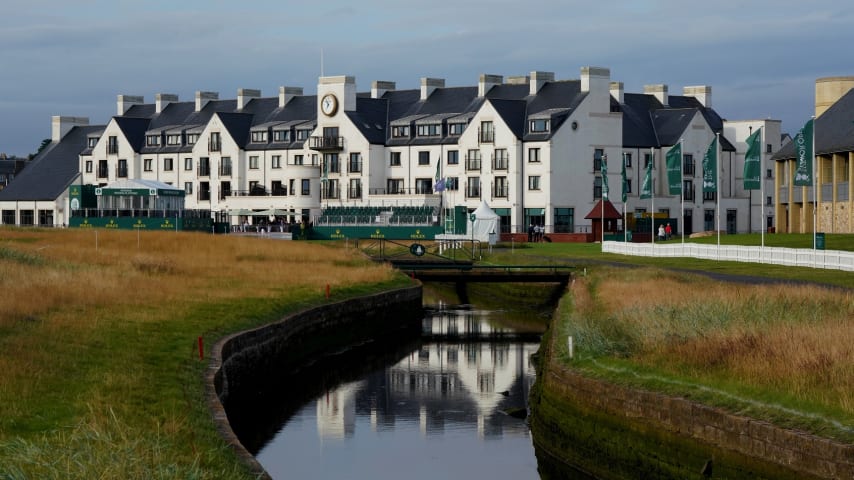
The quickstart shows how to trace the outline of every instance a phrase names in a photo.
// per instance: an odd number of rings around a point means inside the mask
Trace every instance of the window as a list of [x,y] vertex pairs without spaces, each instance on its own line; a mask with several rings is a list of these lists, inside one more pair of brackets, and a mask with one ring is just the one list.
[[772,144],[766,144],[766,153],[772,153]]
[[507,198],[509,191],[507,177],[502,176],[500,177],[495,177],[494,183],[493,194],[493,198]]
[[433,178],[416,178],[415,180],[416,194],[432,194],[433,192],[432,188],[433,182]]
[[173,171],[173,158],[164,158],[163,161],[163,170],[166,171]]
[[324,173],[340,173],[340,169],[339,158],[337,153],[327,153],[323,155],[324,167]]
[[481,126],[479,130],[479,143],[494,143],[494,127],[493,122],[489,121],[482,121]]
[[539,163],[540,161],[540,149],[538,148],[529,148],[528,153],[528,162],[531,163]]
[[291,192],[291,196],[295,194],[295,181],[294,179],[290,179],[289,182],[289,191]]
[[88,144],[88,148],[94,148],[96,145],[99,139],[98,137],[90,137],[89,136],[87,146]]
[[221,151],[222,146],[221,143],[221,134],[218,132],[211,132],[209,140],[209,151]]
[[308,179],[302,179],[301,182],[301,195],[310,195],[310,180]]
[[623,155],[624,161],[624,165],[628,168],[632,167],[632,154],[630,153],[624,153]]
[[227,181],[224,181],[220,183],[220,198],[221,200],[227,198],[225,197],[231,196],[231,183]]
[[249,159],[249,168],[252,169],[259,169],[259,157],[257,156],[250,156]]
[[459,162],[459,151],[455,150],[449,150],[447,153],[447,164],[450,165],[457,165]]
[[337,179],[330,179],[321,183],[321,199],[339,199],[339,188]]
[[422,151],[418,152],[418,165],[430,165],[430,155],[428,151]]
[[209,182],[200,182],[198,193],[198,200],[203,201],[210,201],[210,186]]
[[184,185],[185,194],[189,195],[193,193],[193,183],[191,182],[185,182]]
[[125,159],[119,159],[117,169],[116,176],[120,178],[126,178],[128,175],[128,169],[127,160]]
[[594,177],[593,196],[594,200],[602,198],[602,176],[598,176]]
[[599,148],[594,149],[593,162],[593,172],[600,172],[601,168],[602,158],[604,154],[604,150]]
[[[540,176],[529,176],[528,179],[528,190],[540,190]],[[601,177],[596,177],[601,180]]]
[[296,140],[299,141],[303,141],[307,139],[310,135],[311,131],[311,129],[298,129],[296,132]]
[[210,162],[208,157],[202,157],[199,160],[198,165],[197,176],[210,176]]
[[554,208],[554,228],[555,233],[574,233],[574,208]]
[[465,123],[458,122],[456,123],[449,123],[448,125],[449,135],[461,135],[464,130],[466,125]]
[[290,142],[291,140],[290,130],[273,130],[273,137],[275,142]]
[[353,173],[362,173],[362,158],[360,153],[350,153],[348,168],[348,172]]
[[311,165],[315,166],[319,165],[318,160],[318,154],[312,154],[311,157]]
[[390,166],[401,166],[401,152],[390,152]]
[[480,177],[468,177],[467,182],[466,197],[471,198],[480,198]]
[[397,194],[404,193],[404,183],[403,179],[387,179],[387,192],[390,194]]
[[115,136],[108,137],[107,153],[110,154],[117,154],[118,152],[118,144],[117,137]]
[[716,201],[717,196],[715,192],[703,192],[703,200],[706,201]]
[[272,155],[271,160],[271,168],[276,169],[280,169],[281,167],[281,155]]
[[267,143],[268,133],[265,129],[262,131],[255,131],[251,132],[251,141],[254,143]]
[[694,189],[693,180],[683,180],[683,196],[684,200],[693,201],[695,197],[694,194]]
[[480,171],[481,167],[481,154],[479,150],[469,150],[466,159],[466,171]]
[[151,158],[147,158],[143,160],[143,167],[144,171],[149,172],[153,171],[152,170],[152,165],[153,161]]
[[350,182],[348,192],[348,199],[360,199],[362,196],[361,179],[351,179]]
[[695,163],[692,154],[683,154],[683,175],[688,176],[695,176]]
[[220,175],[224,176],[228,176],[232,175],[232,163],[230,157],[222,157],[220,169]]
[[506,149],[496,149],[494,153],[493,160],[493,170],[508,170],[509,164],[509,158],[508,153]]
[[159,146],[161,142],[161,138],[160,135],[150,135],[146,136],[146,146],[153,147]]
[[198,142],[199,135],[198,133],[188,133],[187,136],[187,145],[191,146]]
[[626,178],[625,185],[626,190],[626,194],[631,194],[632,192],[632,179],[628,178]]
[[644,166],[643,168],[645,169],[649,168],[649,165],[652,160],[652,156],[651,153],[645,153],[644,156]]
[[404,125],[400,126],[392,126],[392,138],[409,138],[409,126]]
[[184,170],[187,171],[191,171],[193,168],[193,159],[189,157],[186,157],[184,161]]
[[766,199],[766,205],[769,206],[773,205],[772,198],[772,196],[767,196]]
[[772,177],[772,169],[767,169],[766,172],[766,177],[767,179],[771,179]]
[[89,160],[88,159],[85,163],[85,172],[88,173],[92,173],[93,169],[93,161]]
[[171,134],[167,135],[167,145],[173,146],[182,144],[181,143],[181,135],[179,134]]
[[459,181],[458,177],[448,177],[446,180],[446,190],[451,191],[458,191],[459,189]]
[[283,186],[282,181],[271,181],[271,192],[273,196],[287,196],[287,189]]
[[304,163],[304,156],[302,155],[294,155],[294,165],[303,165]]
[[424,125],[417,125],[417,136],[422,137],[439,136],[441,132],[440,125],[438,124],[428,124]]
[[97,175],[98,178],[108,178],[108,164],[107,160],[99,160],[99,163]]
[[540,133],[549,131],[550,119],[535,119],[530,121],[530,125],[529,127],[531,133]]

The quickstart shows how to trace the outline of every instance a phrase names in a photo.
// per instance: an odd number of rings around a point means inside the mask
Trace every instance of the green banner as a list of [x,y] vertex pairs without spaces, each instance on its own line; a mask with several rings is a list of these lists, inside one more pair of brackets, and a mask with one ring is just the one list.
[[640,199],[648,199],[652,197],[652,175],[654,160],[654,156],[651,152],[650,158],[642,185],[640,195]]
[[793,182],[795,186],[813,186],[813,168],[814,154],[813,150],[814,140],[814,120],[810,119],[793,139],[796,155],[796,170]]
[[601,165],[602,183],[603,181],[602,190],[602,199],[607,201],[609,193],[609,189],[607,173],[607,155],[603,154],[601,158]]
[[626,171],[626,156],[624,153],[621,171],[622,189],[622,203],[626,203],[627,199],[628,189],[628,183]]
[[717,183],[718,179],[717,168],[718,162],[717,157],[718,141],[716,136],[709,146],[704,156],[702,165],[703,171],[703,185],[702,190],[704,193],[717,192]]
[[743,175],[744,187],[745,190],[756,190],[761,188],[760,184],[761,164],[761,127],[752,134],[746,139],[747,147],[747,151],[745,155]]
[[668,183],[668,187],[670,195],[681,195],[682,191],[682,146],[681,142],[672,147],[666,154],[666,167]]

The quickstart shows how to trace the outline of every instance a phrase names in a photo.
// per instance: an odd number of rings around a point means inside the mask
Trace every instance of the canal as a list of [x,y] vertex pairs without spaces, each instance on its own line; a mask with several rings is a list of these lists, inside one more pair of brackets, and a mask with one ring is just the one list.
[[370,342],[343,350],[297,370],[280,380],[289,386],[280,390],[279,401],[268,402],[262,419],[256,418],[254,428],[245,428],[237,434],[273,478],[320,478],[423,479],[448,478],[541,479],[527,421],[528,395],[535,379],[534,358],[554,304],[522,302],[517,310],[446,303],[442,293],[425,286],[425,310],[420,337],[381,344]]

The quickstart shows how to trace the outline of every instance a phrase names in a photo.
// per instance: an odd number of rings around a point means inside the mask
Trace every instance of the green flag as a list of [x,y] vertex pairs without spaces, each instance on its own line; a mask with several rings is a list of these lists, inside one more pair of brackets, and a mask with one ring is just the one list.
[[607,172],[607,155],[603,154],[601,157],[601,163],[602,185],[602,197],[604,201],[608,199],[609,190]]
[[654,161],[654,156],[650,153],[650,160],[648,164],[643,182],[641,187],[640,196],[641,199],[648,199],[652,197],[652,173]]
[[814,120],[810,119],[798,133],[793,140],[795,146],[796,156],[796,170],[793,182],[795,186],[813,186],[813,164],[814,154],[813,150],[814,140]]
[[718,163],[717,156],[717,152],[718,146],[717,137],[715,137],[709,146],[704,156],[702,165],[703,171],[703,185],[702,190],[704,193],[717,192],[717,167]]
[[746,139],[747,147],[747,151],[745,155],[743,176],[744,186],[744,190],[753,190],[760,189],[761,159],[761,127],[752,134]]
[[672,147],[666,154],[666,168],[668,183],[668,187],[670,195],[681,195],[682,190],[682,170],[681,166],[682,154],[682,147],[681,142]]
[[622,189],[622,202],[626,204],[627,198],[628,188],[628,184],[626,170],[626,157],[627,156],[623,155],[623,159],[621,171]]

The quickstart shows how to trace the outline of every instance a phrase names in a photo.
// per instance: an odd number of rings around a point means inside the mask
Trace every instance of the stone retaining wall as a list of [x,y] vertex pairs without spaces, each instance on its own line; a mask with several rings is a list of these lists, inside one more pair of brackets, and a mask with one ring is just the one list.
[[658,429],[723,449],[784,467],[798,473],[820,478],[843,479],[854,479],[854,445],[837,442],[805,433],[784,429],[762,421],[731,414],[719,409],[706,406],[681,398],[623,387],[599,380],[587,378],[563,366],[551,364],[545,367],[544,387],[554,391],[569,401],[582,404],[605,415],[610,415],[644,427]]
[[328,304],[305,310],[288,316],[277,322],[228,336],[220,340],[212,347],[209,365],[205,375],[207,404],[220,434],[230,445],[236,453],[249,467],[252,473],[260,478],[269,479],[269,475],[238,439],[229,423],[226,413],[229,397],[241,389],[252,388],[259,381],[281,368],[283,360],[297,361],[291,353],[295,343],[300,342],[312,335],[336,329],[360,329],[367,325],[377,328],[382,328],[387,332],[421,327],[422,290],[420,285],[405,288]]

